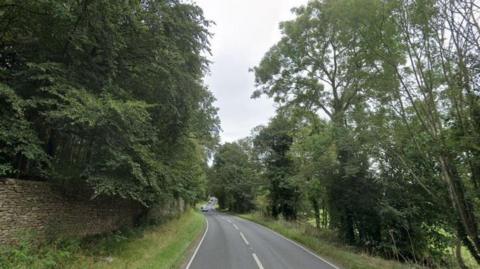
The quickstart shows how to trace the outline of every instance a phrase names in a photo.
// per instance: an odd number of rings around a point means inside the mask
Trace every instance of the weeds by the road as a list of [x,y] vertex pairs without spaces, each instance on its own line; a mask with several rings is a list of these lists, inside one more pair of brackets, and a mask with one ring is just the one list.
[[113,234],[94,237],[82,240],[71,239],[52,242],[45,244],[34,244],[32,240],[26,238],[16,247],[0,248],[0,268],[16,268],[20,269],[35,268],[43,269],[52,268],[89,269],[128,268],[151,268],[166,269],[179,268],[186,258],[187,251],[192,242],[196,239],[203,229],[204,225],[204,219],[202,215],[192,209],[179,217],[157,226],[149,226],[118,232]]
[[80,241],[71,239],[65,240],[58,240],[46,243],[34,243],[34,233],[26,233],[20,236],[21,238],[15,247],[0,246],[0,268],[4,268],[9,269],[13,268],[18,269],[25,269],[36,268],[43,269],[64,268],[68,266],[71,262],[77,258],[76,253],[80,252]]
[[116,245],[110,247],[105,251],[101,253],[101,257],[111,257],[111,260],[105,259],[92,258],[92,256],[86,256],[79,260],[73,268],[85,268],[85,264],[90,268],[154,268],[163,269],[178,268],[183,262],[187,251],[190,245],[204,228],[204,220],[202,216],[194,210],[190,210],[179,218],[171,221],[163,225],[146,229],[141,237],[123,241]]
[[315,236],[312,235],[305,226],[297,225],[281,220],[275,220],[263,217],[259,214],[245,214],[239,216],[241,217],[263,225],[281,234],[286,237],[302,244],[326,259],[344,269],[405,269],[420,268],[422,267],[412,264],[408,264],[387,260],[377,257],[370,256],[364,253],[360,253],[351,248],[344,246],[339,243],[335,243],[333,237],[327,233],[319,233]]

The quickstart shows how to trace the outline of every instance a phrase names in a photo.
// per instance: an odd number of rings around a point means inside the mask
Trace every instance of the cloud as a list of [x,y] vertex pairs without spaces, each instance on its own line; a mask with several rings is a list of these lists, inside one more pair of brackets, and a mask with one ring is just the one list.
[[196,0],[195,2],[203,9],[206,18],[216,23],[211,30],[215,36],[211,39],[212,57],[211,74],[204,79],[206,83],[217,98],[215,105],[220,108],[219,115],[222,122],[223,133],[221,134],[222,142],[230,142],[248,136],[252,128],[258,125],[267,123],[269,119],[274,115],[275,109],[272,101],[264,97],[252,100],[250,96],[254,90],[254,75],[248,70],[259,63],[265,52],[279,40],[281,35],[278,26],[281,21],[292,19],[291,8],[305,4],[308,0]]

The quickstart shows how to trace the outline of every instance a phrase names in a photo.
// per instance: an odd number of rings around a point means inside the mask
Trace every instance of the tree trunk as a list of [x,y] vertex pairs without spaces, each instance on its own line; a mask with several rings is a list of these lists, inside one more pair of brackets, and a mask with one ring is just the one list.
[[319,204],[317,199],[313,197],[311,197],[310,200],[311,201],[314,212],[316,227],[318,229],[320,229],[320,213]]
[[349,194],[345,192],[351,187],[351,183],[355,180],[353,175],[347,173],[346,169],[352,157],[352,149],[345,145],[345,142],[348,130],[345,121],[344,111],[335,109],[332,118],[335,130],[334,131],[334,136],[337,153],[337,157],[339,168],[338,176],[334,192],[331,194],[337,196],[334,198],[337,202],[341,202],[340,205],[333,205],[340,208],[335,209],[341,214],[339,218],[341,231],[343,238],[350,244],[354,244],[355,240],[355,236],[353,224],[354,222],[353,215],[350,208],[349,201]]
[[478,263],[480,264],[480,239],[478,233],[478,228],[475,216],[474,216],[471,204],[467,200],[465,196],[465,190],[456,168],[451,159],[443,152],[439,158],[442,176],[447,185],[450,198],[453,205],[457,212],[461,226],[464,231],[459,231],[465,233],[464,241],[466,241],[466,245],[469,250]]
[[325,200],[322,204],[322,223],[324,228],[328,228],[329,224],[329,220],[326,204]]
[[348,243],[353,245],[355,242],[355,238],[353,217],[351,213],[352,212],[347,211],[346,221],[345,226],[346,224],[345,231],[346,235],[346,239]]
[[471,175],[470,178],[477,192],[480,190],[480,156],[477,152],[472,150],[470,155],[469,153],[469,159],[468,163],[470,168]]

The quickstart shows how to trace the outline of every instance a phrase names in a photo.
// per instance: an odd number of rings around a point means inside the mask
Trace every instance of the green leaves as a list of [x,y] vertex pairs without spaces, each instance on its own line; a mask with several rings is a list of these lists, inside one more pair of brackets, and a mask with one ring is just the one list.
[[246,212],[254,208],[253,202],[256,195],[256,188],[258,185],[258,176],[253,166],[245,149],[238,143],[225,143],[217,149],[215,156],[214,162],[209,174],[209,181],[210,189],[219,200],[220,207],[236,212]]
[[[180,196],[189,201],[196,201],[203,193],[206,157],[218,141],[219,121],[213,104],[214,98],[204,86],[202,79],[208,63],[202,53],[208,50],[208,22],[203,17],[202,10],[195,5],[166,0],[133,1],[91,0],[69,1],[46,0],[17,2],[1,6],[0,75],[3,82],[0,102],[5,103],[0,119],[0,153],[1,175],[33,178],[40,177],[75,186],[89,184],[97,195],[117,195],[139,201],[147,205],[167,196]],[[35,167],[49,168],[47,173],[40,174]]]
[[[310,202],[317,225],[320,226],[320,203],[328,216],[322,216],[324,226],[334,227],[347,242],[387,256],[430,263],[432,259],[441,264],[449,262],[444,256],[455,232],[479,263],[478,206],[480,174],[478,143],[479,133],[478,60],[479,48],[478,7],[467,1],[406,0],[402,1],[354,0],[309,1],[304,7],[295,8],[295,19],[281,23],[282,39],[266,53],[258,66],[254,68],[256,87],[253,99],[265,94],[280,105],[276,119],[258,133],[255,139],[260,150],[259,159],[264,162],[264,175],[273,182],[270,194],[283,201],[292,201],[283,193],[290,193],[284,187],[293,181],[301,190],[303,199]],[[281,125],[290,132],[279,132]],[[277,121],[286,114],[289,120]],[[282,152],[287,152],[287,158],[280,158]],[[281,165],[276,165],[278,159],[284,160]]]
[[4,84],[0,83],[0,114],[2,115],[0,118],[0,176],[18,175],[21,174],[22,164],[21,160],[35,162],[37,163],[32,167],[38,173],[42,173],[49,163],[49,159],[43,151],[41,147],[41,143],[34,131],[31,124],[27,121],[24,115],[26,103],[10,88]]

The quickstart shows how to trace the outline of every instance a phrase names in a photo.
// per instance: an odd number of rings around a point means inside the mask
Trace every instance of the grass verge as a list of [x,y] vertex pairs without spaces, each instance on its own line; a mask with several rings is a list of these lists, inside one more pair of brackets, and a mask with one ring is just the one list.
[[356,252],[355,249],[332,242],[333,240],[329,234],[323,235],[326,239],[322,239],[322,235],[319,236],[313,236],[306,231],[304,227],[280,220],[273,220],[262,216],[258,214],[244,214],[238,216],[257,223],[267,227],[277,232],[282,235],[299,243],[310,249],[324,258],[342,268],[347,269],[401,269],[422,268],[412,264],[408,264],[392,261],[370,256],[366,254]]
[[34,268],[43,269],[54,268],[87,269],[131,268],[146,269],[150,268],[167,269],[180,268],[186,260],[193,243],[202,233],[205,223],[204,217],[197,211],[191,209],[180,216],[160,225],[143,227],[119,232],[113,234],[93,237],[81,240],[62,240],[40,245],[32,244],[30,240],[23,240],[20,245],[15,248],[0,247],[0,268],[16,268],[20,269]]
[[112,260],[104,259],[98,261],[98,258],[92,260],[92,256],[87,256],[79,260],[72,268],[96,268],[100,269],[115,268],[145,268],[168,269],[179,268],[185,260],[190,245],[199,235],[203,229],[204,225],[204,219],[202,215],[193,210],[189,210],[179,218],[157,227],[149,228],[143,232],[143,237],[127,241],[115,247],[111,248],[111,253],[106,253]]

